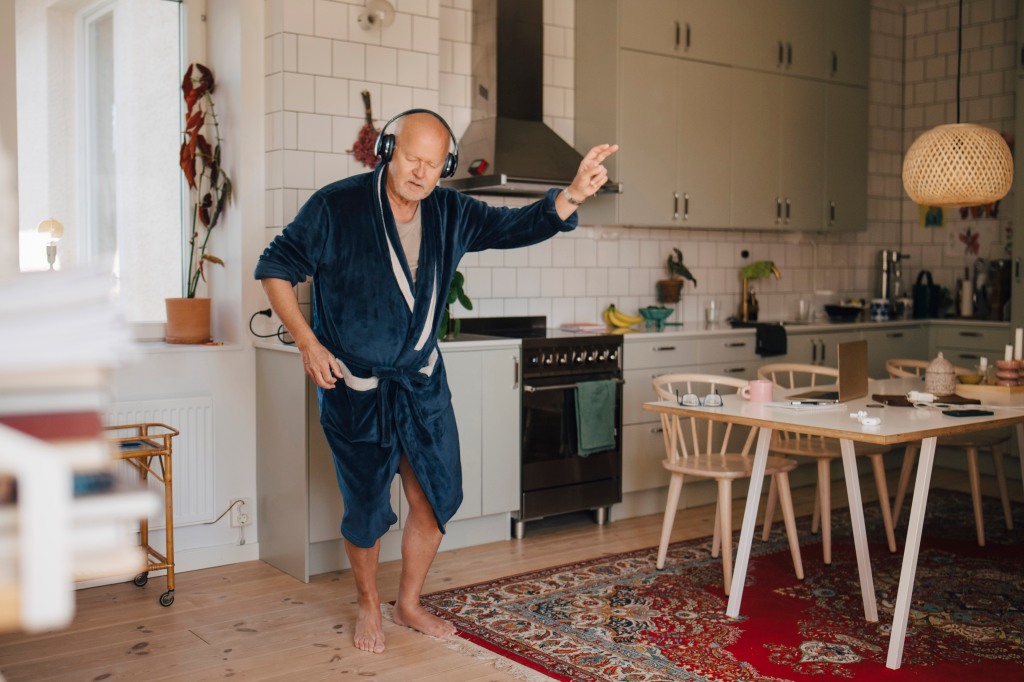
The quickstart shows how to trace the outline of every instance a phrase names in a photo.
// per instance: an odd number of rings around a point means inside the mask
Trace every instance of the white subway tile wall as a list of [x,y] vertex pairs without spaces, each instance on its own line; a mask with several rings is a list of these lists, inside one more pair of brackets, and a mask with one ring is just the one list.
[[[664,260],[678,247],[699,283],[685,286],[683,300],[672,320],[697,324],[707,303],[714,298],[729,316],[740,300],[739,268],[754,260],[773,259],[783,276],[755,284],[763,320],[791,317],[800,301],[875,296],[879,250],[896,247],[911,255],[903,267],[907,287],[921,269],[930,269],[936,282],[952,289],[968,261],[956,236],[968,227],[982,235],[981,257],[1004,258],[1004,232],[1010,218],[1009,198],[1000,203],[997,218],[964,220],[948,213],[945,228],[920,227],[918,208],[905,197],[900,176],[904,152],[916,136],[932,126],[956,121],[957,1],[923,0],[910,7],[887,0],[872,0],[870,59],[868,223],[864,231],[849,235],[795,234],[584,225],[572,233],[526,249],[468,254],[461,264],[474,311],[457,310],[459,316],[545,314],[552,325],[573,321],[595,321],[610,302],[630,312],[655,301],[655,282],[665,276]],[[470,123],[472,0],[394,0],[396,18],[393,26],[365,31],[356,24],[364,0],[266,0],[266,228],[268,241],[281,230],[316,187],[366,170],[349,152],[364,119],[361,90],[370,90],[376,127],[398,112],[411,107],[432,108],[446,118],[458,137]],[[964,13],[960,120],[987,124],[1002,132],[1013,132],[1015,85],[1016,0],[967,0]],[[575,0],[544,1],[544,122],[572,145],[574,136]],[[524,200],[498,200],[492,202],[517,206]]]

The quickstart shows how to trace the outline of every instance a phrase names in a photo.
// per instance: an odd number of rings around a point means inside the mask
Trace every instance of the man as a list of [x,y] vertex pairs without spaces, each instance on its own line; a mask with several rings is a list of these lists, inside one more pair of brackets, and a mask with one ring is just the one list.
[[[305,373],[317,383],[321,423],[332,451],[345,509],[341,529],[358,592],[358,613],[353,642],[359,650],[382,653],[385,643],[376,578],[381,537],[397,519],[390,504],[390,484],[397,471],[410,507],[402,538],[402,569],[393,622],[442,638],[454,634],[454,627],[424,610],[420,602],[422,588],[447,523],[463,501],[457,431],[442,359],[437,351],[436,334],[453,276],[464,252],[527,246],[576,227],[575,207],[600,189],[609,177],[602,163],[618,146],[603,144],[589,151],[566,190],[550,190],[544,199],[521,209],[495,208],[437,184],[446,168],[453,172],[458,159],[449,154],[451,131],[437,114],[416,109],[399,117],[393,137],[377,140],[382,161],[373,172],[332,183],[313,194],[292,222],[265,250],[255,270],[274,310],[300,349]],[[312,329],[302,315],[292,286],[312,275]]]

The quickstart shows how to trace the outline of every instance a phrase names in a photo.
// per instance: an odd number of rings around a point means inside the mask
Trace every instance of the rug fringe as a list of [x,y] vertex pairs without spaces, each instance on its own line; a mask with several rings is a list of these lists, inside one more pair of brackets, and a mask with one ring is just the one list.
[[527,667],[496,654],[470,641],[455,637],[444,640],[447,648],[474,659],[482,661],[491,661],[495,669],[508,674],[514,678],[526,682],[550,682],[552,678]]
[[[523,665],[510,660],[474,643],[459,637],[441,638],[427,636],[443,643],[448,649],[479,661],[490,661],[495,669],[524,682],[549,682],[552,678]],[[393,622],[393,605],[385,603],[381,605],[382,617],[386,620]],[[0,682],[4,681],[0,677]]]

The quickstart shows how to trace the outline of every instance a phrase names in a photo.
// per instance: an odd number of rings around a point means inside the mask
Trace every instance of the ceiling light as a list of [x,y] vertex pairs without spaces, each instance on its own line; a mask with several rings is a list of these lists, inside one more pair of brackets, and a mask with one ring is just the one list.
[[993,129],[975,124],[960,123],[960,73],[962,53],[962,24],[963,0],[959,2],[957,66],[957,123],[940,125],[924,133],[913,142],[904,159],[902,177],[905,190],[912,200],[921,205],[941,207],[974,206],[992,203],[1001,199],[1009,192],[1013,181],[1013,160],[1009,147],[1001,135]]

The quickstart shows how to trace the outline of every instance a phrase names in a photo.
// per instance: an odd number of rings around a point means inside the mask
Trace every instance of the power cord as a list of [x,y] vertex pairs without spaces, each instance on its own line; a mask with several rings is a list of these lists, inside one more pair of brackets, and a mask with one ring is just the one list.
[[261,316],[270,317],[273,311],[269,308],[255,312],[250,318],[249,323],[249,331],[255,336],[259,338],[272,338],[276,337],[281,343],[288,345],[293,345],[294,341],[288,334],[287,329],[282,325],[279,326],[276,332],[269,334],[261,334],[256,332],[253,328],[253,322],[257,316]]

